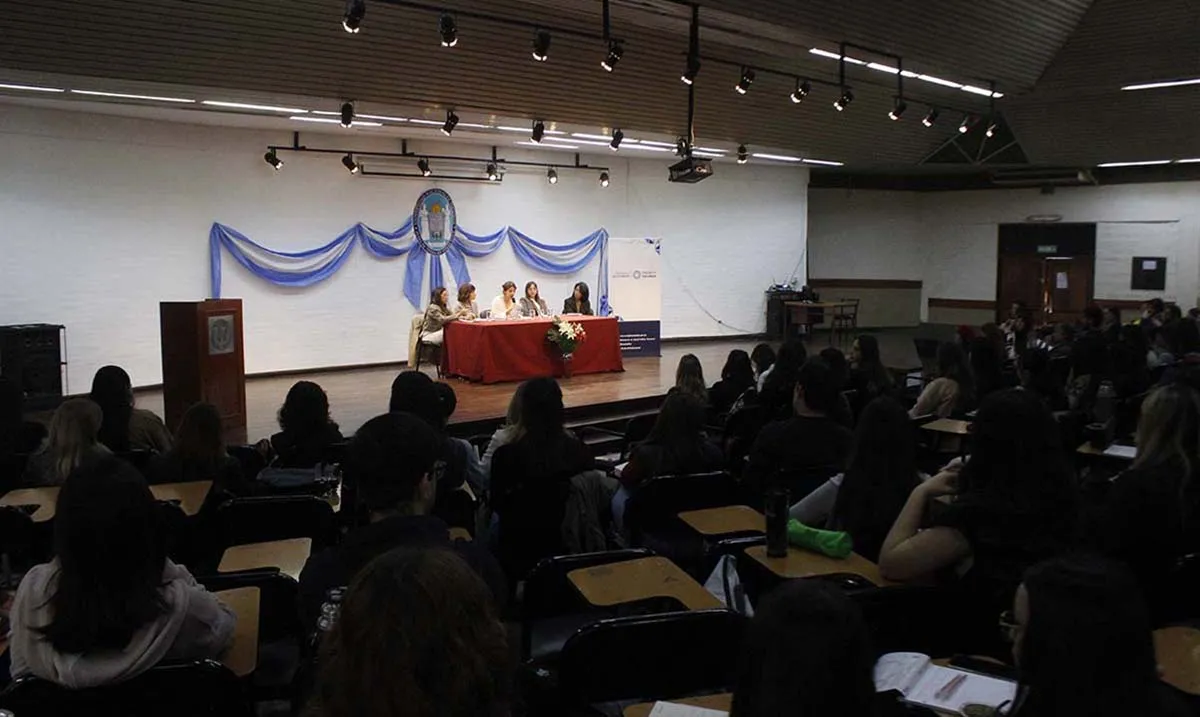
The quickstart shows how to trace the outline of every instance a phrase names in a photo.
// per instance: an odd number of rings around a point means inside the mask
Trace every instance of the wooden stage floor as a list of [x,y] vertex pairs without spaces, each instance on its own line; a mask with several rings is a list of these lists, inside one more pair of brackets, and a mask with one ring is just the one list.
[[[387,411],[392,381],[403,365],[339,370],[247,378],[248,439],[252,442],[278,431],[276,416],[289,388],[297,381],[310,380],[320,384],[329,395],[332,417],[339,423],[344,434],[349,435],[369,419]],[[733,339],[674,342],[664,344],[661,358],[626,359],[624,372],[574,376],[561,380],[566,408],[616,402],[665,394],[674,383],[675,368],[681,355],[693,353],[701,360],[709,386],[719,378],[728,351],[739,348],[750,351],[758,340]],[[516,383],[484,385],[456,379],[449,379],[457,394],[458,404],[451,424],[503,418]],[[919,365],[912,342],[916,329],[872,331],[879,338],[884,361],[890,365]],[[163,416],[163,400],[160,388],[135,391],[137,405]],[[810,354],[828,346],[826,335],[817,333],[810,346]],[[849,344],[841,348],[849,352]]]

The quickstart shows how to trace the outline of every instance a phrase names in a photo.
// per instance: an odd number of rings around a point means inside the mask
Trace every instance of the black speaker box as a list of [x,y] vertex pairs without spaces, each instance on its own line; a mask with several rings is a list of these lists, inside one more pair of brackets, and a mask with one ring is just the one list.
[[60,403],[63,395],[62,374],[63,363],[62,350],[62,326],[43,324],[0,326],[0,375],[16,383],[25,395],[25,409],[34,411],[52,409]]

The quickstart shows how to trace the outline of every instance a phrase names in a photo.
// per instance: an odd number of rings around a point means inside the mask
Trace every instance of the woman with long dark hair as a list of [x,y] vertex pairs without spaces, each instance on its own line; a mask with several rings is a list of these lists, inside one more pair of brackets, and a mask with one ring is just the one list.
[[678,362],[675,377],[675,384],[672,390],[687,394],[706,405],[708,400],[708,388],[704,378],[702,366],[698,358],[693,354],[688,353],[682,356]]
[[47,441],[39,451],[30,456],[24,470],[23,483],[32,486],[49,486],[62,485],[70,473],[85,461],[109,454],[108,449],[97,441],[97,437],[102,421],[101,409],[89,399],[77,398],[65,401],[54,411]]
[[753,366],[749,354],[741,349],[735,349],[730,351],[721,373],[721,379],[708,389],[708,404],[716,414],[727,413],[737,399],[748,389],[754,386],[755,382]]
[[855,404],[856,414],[874,399],[891,393],[894,388],[894,382],[890,373],[881,360],[877,337],[863,334],[857,337],[853,345],[851,355],[851,374],[849,387],[857,393]]
[[912,491],[920,482],[920,475],[916,467],[916,438],[913,424],[904,408],[894,399],[883,397],[872,401],[861,414],[855,434],[849,465],[844,474],[837,475],[792,507],[791,516],[807,525],[845,531],[852,536],[856,552],[872,561],[877,561],[883,541]]
[[1122,566],[1086,556],[1071,556],[1040,563],[1027,571],[1013,601],[1013,610],[1000,618],[1013,642],[1013,656],[1021,672],[1016,703],[1009,713],[1015,717],[1059,717],[1066,714],[1093,717],[1184,717],[1191,713],[1158,677],[1150,618],[1135,579]]
[[441,345],[444,338],[444,326],[463,317],[463,311],[461,307],[452,312],[449,307],[449,291],[444,287],[440,286],[433,289],[430,302],[425,312],[422,326],[421,341],[428,344]]
[[754,347],[750,356],[755,372],[756,390],[761,391],[765,381],[777,359],[776,353],[770,345],[765,343],[760,343]]
[[957,412],[964,410],[970,405],[974,395],[974,386],[965,352],[956,343],[944,342],[939,346],[937,354],[937,377],[924,388],[910,413],[913,418],[932,414],[941,417],[948,417]]
[[771,370],[759,391],[759,401],[764,407],[770,420],[784,420],[792,416],[793,394],[801,367],[807,359],[807,350],[802,342],[797,339],[786,341],[780,349]]
[[310,468],[322,462],[328,455],[329,446],[345,441],[337,423],[332,421],[327,394],[318,384],[307,381],[299,381],[291,387],[278,413],[278,421],[281,431],[271,436],[270,443],[274,453],[273,466],[281,468]]
[[322,643],[320,672],[316,691],[306,713],[313,717],[505,717],[512,713],[514,665],[504,629],[488,587],[460,557],[447,550],[398,548],[375,559],[358,573],[346,594],[335,626]]
[[94,377],[89,398],[102,409],[103,421],[99,434],[99,440],[112,451],[119,453],[135,450],[145,450],[164,452],[171,447],[171,437],[162,419],[150,411],[135,408],[131,380],[126,370],[110,364],[98,370]]
[[590,303],[590,291],[588,285],[583,282],[578,282],[573,286],[573,291],[571,296],[564,300],[563,311],[564,314],[572,314],[593,315],[594,312]]
[[11,609],[12,637],[9,647],[13,677],[32,675],[75,689],[125,681],[166,660],[216,659],[231,644],[236,618],[229,609],[197,583],[187,570],[169,561],[160,529],[158,504],[143,479],[130,465],[111,456],[83,465],[69,477],[58,496],[54,530],[55,560],[32,569],[22,581]]
[[536,282],[530,280],[525,286],[525,295],[519,300],[520,312],[522,317],[530,317],[549,316],[550,314],[547,304],[540,296],[539,288]]
[[167,453],[156,456],[151,460],[147,473],[152,484],[203,481],[213,481],[213,491],[220,495],[241,495],[247,492],[239,462],[228,454],[223,440],[221,419],[218,409],[210,403],[196,403],[186,411],[177,430],[175,443]]
[[480,312],[476,301],[477,297],[476,287],[470,282],[462,284],[458,289],[457,296],[458,303],[456,308],[456,312],[462,320],[475,320],[479,318]]

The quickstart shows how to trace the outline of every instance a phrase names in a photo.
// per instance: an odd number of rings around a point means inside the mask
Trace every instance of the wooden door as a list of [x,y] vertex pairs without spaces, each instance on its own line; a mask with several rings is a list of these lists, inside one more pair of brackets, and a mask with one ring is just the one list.
[[1044,260],[1043,283],[1045,290],[1045,302],[1046,320],[1059,322],[1074,321],[1080,318],[1085,308],[1092,299],[1092,288],[1094,256],[1073,256],[1071,257],[1048,257]]
[[1035,322],[1041,320],[1040,311],[1043,304],[1043,274],[1042,257],[1035,254],[1016,253],[999,255],[997,303],[997,323],[1007,319],[1010,306],[1017,301],[1023,301],[1034,315]]

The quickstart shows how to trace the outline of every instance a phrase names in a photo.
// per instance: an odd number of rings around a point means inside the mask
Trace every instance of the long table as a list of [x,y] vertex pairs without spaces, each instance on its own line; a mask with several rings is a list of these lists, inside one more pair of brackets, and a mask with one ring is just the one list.
[[549,319],[457,321],[445,325],[442,358],[443,373],[485,383],[522,380],[537,377],[610,372],[623,370],[618,323],[614,317],[568,316],[569,320],[583,325],[588,338],[575,351],[570,368],[565,370],[559,350],[547,341],[546,335],[553,322]]
[[[31,522],[40,523],[52,520],[56,513],[56,505],[60,487],[56,486],[17,489],[8,492],[0,496],[0,506],[35,506],[35,510],[31,513]],[[150,489],[157,501],[176,502],[189,518],[198,514],[212,486],[212,481],[195,481],[191,482],[151,485]]]

